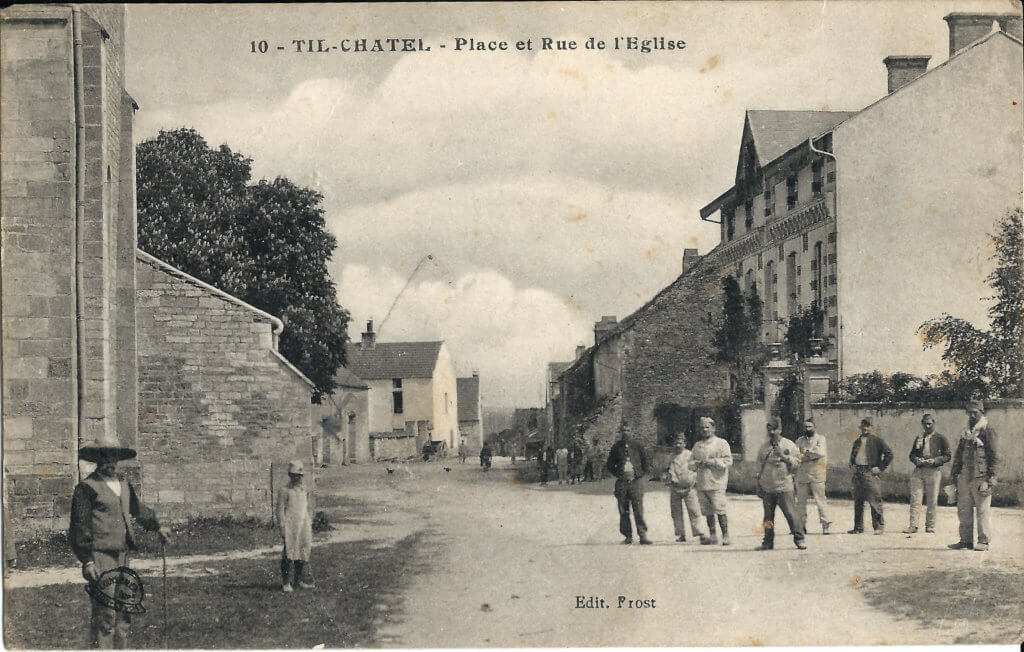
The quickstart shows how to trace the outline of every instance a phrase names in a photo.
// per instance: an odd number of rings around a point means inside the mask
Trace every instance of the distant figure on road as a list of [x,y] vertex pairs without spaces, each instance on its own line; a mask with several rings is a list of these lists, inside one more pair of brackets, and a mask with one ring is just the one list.
[[[990,510],[992,493],[997,480],[997,436],[985,417],[983,402],[973,400],[967,407],[968,426],[961,435],[953,460],[950,480],[957,486],[958,494],[957,508],[959,523],[960,541],[948,547],[956,549],[988,550],[991,540]],[[977,544],[973,546],[974,534],[975,512],[977,520]]]
[[563,481],[568,482],[568,459],[569,451],[564,445],[555,450],[555,460],[557,465],[558,479],[558,484],[561,485]]
[[314,585],[305,581],[303,575],[305,564],[310,559],[312,540],[312,522],[307,491],[303,484],[304,468],[301,460],[293,460],[288,467],[289,485],[280,488],[277,495],[276,514],[281,536],[284,542],[281,562],[282,588],[283,592],[291,592],[296,588],[311,589]]
[[467,457],[467,451],[466,447],[465,440],[462,440],[459,445],[458,454],[460,464],[464,464]]
[[513,466],[516,462],[516,446],[513,442],[509,447],[510,461]]
[[582,483],[585,461],[585,451],[582,439],[575,439],[570,450],[570,473],[572,484],[578,483]]
[[917,533],[922,501],[926,503],[925,528],[926,533],[934,533],[939,490],[941,483],[941,467],[952,459],[948,443],[945,437],[935,431],[935,421],[933,415],[925,413],[922,417],[921,423],[923,432],[916,438],[908,457],[915,467],[910,476],[910,497],[909,526],[903,533],[910,534]]
[[646,453],[640,444],[631,439],[628,429],[624,425],[620,427],[621,438],[614,444],[609,452],[606,468],[616,479],[614,492],[617,502],[620,519],[619,529],[624,538],[623,544],[629,544],[633,542],[630,510],[632,510],[640,545],[647,545],[652,542],[646,537],[647,528],[643,513],[644,482],[649,471],[648,459]]
[[595,471],[598,464],[598,441],[595,437],[591,444],[586,447],[584,454],[586,459],[584,467],[583,478],[586,481],[593,481],[596,477]]
[[780,508],[789,526],[796,547],[801,550],[806,549],[804,526],[797,512],[794,497],[794,472],[800,465],[800,449],[790,440],[782,437],[781,423],[777,417],[771,417],[767,423],[768,440],[759,449],[756,460],[759,470],[756,478],[758,493],[762,500],[764,512],[763,523],[763,540],[758,550],[765,551],[774,549],[776,507]]
[[491,468],[491,461],[493,454],[491,446],[489,443],[485,443],[481,449],[480,454],[480,462],[485,472]]
[[722,532],[721,545],[730,545],[726,507],[726,490],[728,482],[728,470],[734,461],[728,442],[716,436],[714,420],[709,417],[701,417],[700,422],[700,432],[702,439],[696,442],[693,448],[691,464],[697,474],[696,483],[699,505],[708,525],[709,535],[701,537],[701,545],[717,545],[719,540],[716,534],[716,516]]
[[804,434],[795,441],[801,453],[801,462],[796,475],[796,509],[806,532],[807,524],[807,505],[809,497],[813,497],[817,509],[823,535],[828,535],[830,523],[826,513],[827,504],[826,495],[827,455],[827,444],[824,436],[816,433],[813,419],[809,416],[804,423]]
[[667,473],[667,481],[670,491],[669,496],[671,516],[677,541],[682,542],[687,541],[685,522],[689,519],[693,537],[704,537],[700,521],[700,509],[695,487],[696,475],[690,464],[692,456],[691,451],[687,449],[685,439],[680,436],[676,442],[676,455],[670,463]]
[[541,473],[541,485],[544,486],[548,484],[550,471],[553,464],[554,452],[553,448],[550,446],[542,448],[538,454],[538,463]]
[[853,444],[850,457],[850,464],[853,469],[854,527],[848,533],[859,534],[864,532],[863,515],[865,502],[869,502],[874,532],[878,536],[884,533],[884,516],[880,475],[890,464],[893,458],[893,453],[886,442],[873,434],[873,421],[869,416],[861,419],[860,428],[861,435]]

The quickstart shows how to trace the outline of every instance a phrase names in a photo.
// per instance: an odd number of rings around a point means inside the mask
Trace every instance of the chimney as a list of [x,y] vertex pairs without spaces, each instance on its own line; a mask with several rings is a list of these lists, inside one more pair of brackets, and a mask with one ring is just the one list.
[[971,44],[992,32],[993,22],[999,22],[1000,28],[1013,27],[1011,19],[1015,15],[1009,14],[953,12],[944,17],[949,29],[949,57],[953,56]]
[[617,320],[616,316],[604,315],[599,322],[595,322],[594,327],[595,345],[599,344],[602,339],[609,333],[615,330],[617,324]]
[[682,273],[685,274],[688,270],[692,269],[693,265],[698,261],[700,257],[696,248],[686,248],[684,250],[682,262]]
[[585,351],[587,347],[582,344],[577,345],[575,352],[575,358],[577,359],[581,358]]
[[888,93],[892,93],[915,79],[926,72],[930,56],[924,55],[903,55],[899,56],[888,56],[883,61],[888,73]]
[[366,328],[366,332],[362,332],[362,341],[361,343],[363,348],[370,348],[374,347],[376,334],[373,331],[373,320],[371,319],[367,321]]

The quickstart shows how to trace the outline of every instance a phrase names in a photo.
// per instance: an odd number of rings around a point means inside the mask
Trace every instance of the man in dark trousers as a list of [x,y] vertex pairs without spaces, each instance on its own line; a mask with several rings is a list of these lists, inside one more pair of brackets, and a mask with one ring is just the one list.
[[632,509],[640,544],[646,545],[652,543],[646,536],[647,529],[643,514],[643,505],[644,483],[649,472],[648,458],[642,446],[632,440],[626,427],[620,426],[621,438],[612,446],[607,459],[606,468],[616,479],[614,494],[616,498],[620,517],[620,531],[625,538],[623,544],[631,544],[633,540],[630,518],[630,509]]
[[766,551],[774,549],[776,507],[780,508],[789,526],[796,547],[801,550],[806,549],[803,518],[797,513],[794,495],[794,473],[800,464],[801,456],[800,449],[790,440],[782,437],[781,423],[778,417],[771,417],[767,425],[768,439],[761,447],[757,455],[757,463],[759,470],[756,478],[759,495],[762,499],[764,515],[763,519],[763,542],[756,550]]
[[[134,487],[116,472],[117,462],[136,457],[135,451],[112,442],[100,442],[80,448],[79,458],[96,464],[96,469],[76,486],[72,499],[69,541],[74,553],[82,564],[82,573],[85,580],[94,586],[98,584],[103,573],[127,565],[127,552],[136,546],[131,524],[133,520],[147,530],[159,532],[161,540],[167,542],[170,533],[169,529],[161,526],[154,512],[142,504]],[[90,647],[103,649],[126,648],[131,622],[129,614],[104,605],[93,597],[90,627]]]
[[893,454],[887,443],[873,433],[873,421],[869,416],[861,419],[860,428],[861,435],[853,444],[850,457],[850,464],[853,470],[854,526],[849,534],[859,534],[864,532],[863,515],[865,502],[869,503],[874,534],[879,535],[884,534],[884,517],[880,475],[892,462]]

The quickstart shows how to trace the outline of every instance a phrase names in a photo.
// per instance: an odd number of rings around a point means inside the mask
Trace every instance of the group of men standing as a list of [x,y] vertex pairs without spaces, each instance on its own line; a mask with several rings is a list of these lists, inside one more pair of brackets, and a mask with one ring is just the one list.
[[553,471],[557,474],[558,484],[572,484],[603,479],[604,471],[604,454],[599,445],[599,440],[595,438],[591,445],[587,445],[582,438],[576,437],[569,446],[562,446],[557,449],[550,446],[540,450],[537,458],[538,466],[541,472],[541,485],[547,485],[549,474]]
[[[906,535],[918,533],[922,501],[926,505],[924,529],[933,534],[943,466],[952,461],[950,484],[957,497],[960,538],[949,548],[987,550],[991,540],[990,509],[992,492],[997,480],[997,436],[986,420],[983,403],[973,400],[966,406],[967,424],[952,454],[946,437],[935,431],[934,415],[925,414],[908,456],[914,468],[910,476],[910,515]],[[807,504],[813,499],[823,535],[830,534],[826,489],[828,452],[825,437],[817,432],[812,418],[804,422],[804,433],[794,441],[783,437],[780,420],[774,416],[767,422],[767,439],[755,455],[757,492],[763,505],[763,538],[758,550],[772,550],[775,545],[775,512],[782,511],[797,549],[806,549]],[[681,438],[676,445],[676,454],[663,475],[670,489],[669,502],[676,540],[686,542],[686,521],[702,545],[730,545],[726,495],[729,471],[733,458],[728,442],[715,434],[715,423],[709,416],[700,419],[699,439],[689,451]],[[869,507],[874,534],[881,535],[885,529],[881,474],[893,463],[893,451],[875,432],[872,418],[861,419],[859,436],[853,441],[849,457],[854,505],[854,523],[848,534],[864,533],[864,507]],[[614,493],[618,506],[620,531],[626,544],[632,543],[634,526],[640,544],[650,544],[643,508],[644,482],[651,472],[648,454],[623,425],[620,438],[609,452],[606,468],[616,479]],[[977,523],[977,542],[973,539]]]

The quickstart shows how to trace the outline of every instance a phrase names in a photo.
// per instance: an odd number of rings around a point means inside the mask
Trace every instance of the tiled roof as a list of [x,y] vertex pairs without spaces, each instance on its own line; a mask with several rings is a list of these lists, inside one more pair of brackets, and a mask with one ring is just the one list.
[[348,369],[359,378],[364,380],[394,378],[432,378],[439,351],[444,342],[398,342],[376,343],[372,347],[354,346],[349,352],[349,362]]
[[335,382],[340,387],[359,389],[369,389],[369,386],[361,379],[354,374],[347,368],[343,366],[338,368],[337,372],[335,374]]
[[750,127],[760,165],[766,165],[799,144],[810,138],[818,136],[830,130],[836,125],[857,112],[850,111],[759,110],[748,110],[746,116]]
[[460,422],[467,421],[476,421],[480,420],[481,416],[479,412],[479,376],[471,376],[473,377],[456,378],[457,386],[458,419]]

